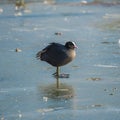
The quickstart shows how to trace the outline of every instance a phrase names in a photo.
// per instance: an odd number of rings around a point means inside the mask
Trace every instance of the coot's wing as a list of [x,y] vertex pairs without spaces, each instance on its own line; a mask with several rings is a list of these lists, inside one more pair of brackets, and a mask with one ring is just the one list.
[[63,65],[66,60],[67,56],[66,49],[64,45],[57,43],[51,43],[51,45],[48,50],[44,53],[43,53],[41,57],[42,59],[40,60],[43,60],[54,66],[59,66]]
[[61,44],[56,43],[52,42],[54,43],[51,43],[41,51],[40,51],[36,54],[36,58],[39,59],[41,59],[42,54],[46,53],[54,46],[59,45]]

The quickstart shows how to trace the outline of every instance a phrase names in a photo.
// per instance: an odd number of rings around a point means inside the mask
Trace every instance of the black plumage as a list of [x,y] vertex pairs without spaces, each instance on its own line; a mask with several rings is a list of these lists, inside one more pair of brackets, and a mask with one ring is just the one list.
[[57,43],[51,43],[41,51],[39,51],[36,55],[37,58],[43,61],[45,61],[52,65],[53,66],[57,67],[62,66],[67,64],[73,60],[75,58],[76,54],[75,50],[76,46],[74,42],[69,41],[68,43],[67,41],[65,45],[64,45]]

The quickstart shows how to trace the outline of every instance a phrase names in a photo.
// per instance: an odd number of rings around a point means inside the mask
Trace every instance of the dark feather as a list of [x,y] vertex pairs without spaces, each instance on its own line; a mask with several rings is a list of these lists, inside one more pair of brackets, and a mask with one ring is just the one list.
[[39,59],[43,61],[45,61],[54,66],[61,66],[66,64],[73,60],[75,56],[75,52],[74,49],[70,49],[69,47],[69,49],[64,45],[57,43],[53,43],[55,42],[51,43],[41,51],[39,51],[36,55],[37,59]]

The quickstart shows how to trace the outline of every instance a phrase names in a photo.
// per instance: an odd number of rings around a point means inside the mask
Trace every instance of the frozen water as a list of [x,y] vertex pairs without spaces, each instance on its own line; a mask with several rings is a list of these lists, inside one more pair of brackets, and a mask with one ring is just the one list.
[[[120,38],[120,6],[119,1],[115,2],[119,4],[104,4],[92,2],[90,0],[82,1],[85,5],[81,4],[81,1],[71,0],[71,2],[60,0],[58,2],[54,1],[47,4],[44,2],[31,2],[26,4],[26,8],[16,12],[14,4],[0,4],[0,120],[19,120],[17,119],[25,120],[71,120],[119,120],[120,118],[120,49],[120,45],[118,41]],[[42,49],[51,42],[58,42],[63,44],[70,40],[74,41],[78,46],[76,59],[66,66],[61,67],[61,73],[65,73],[70,74],[69,78],[60,78],[61,87],[60,91],[55,88],[56,80],[52,75],[55,71],[55,68],[44,62],[38,61],[35,57],[37,52]],[[61,33],[60,35],[56,35],[56,33]]]

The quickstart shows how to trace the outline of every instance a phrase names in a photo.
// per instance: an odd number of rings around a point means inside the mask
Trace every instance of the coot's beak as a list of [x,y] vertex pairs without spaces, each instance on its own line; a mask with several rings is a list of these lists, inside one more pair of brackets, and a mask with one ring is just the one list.
[[77,49],[78,48],[76,44],[75,46],[73,47]]
[[74,48],[78,49],[76,48],[78,48],[76,44],[74,42]]
[[72,42],[74,46],[72,47],[74,48],[78,48],[76,44],[73,42]]

